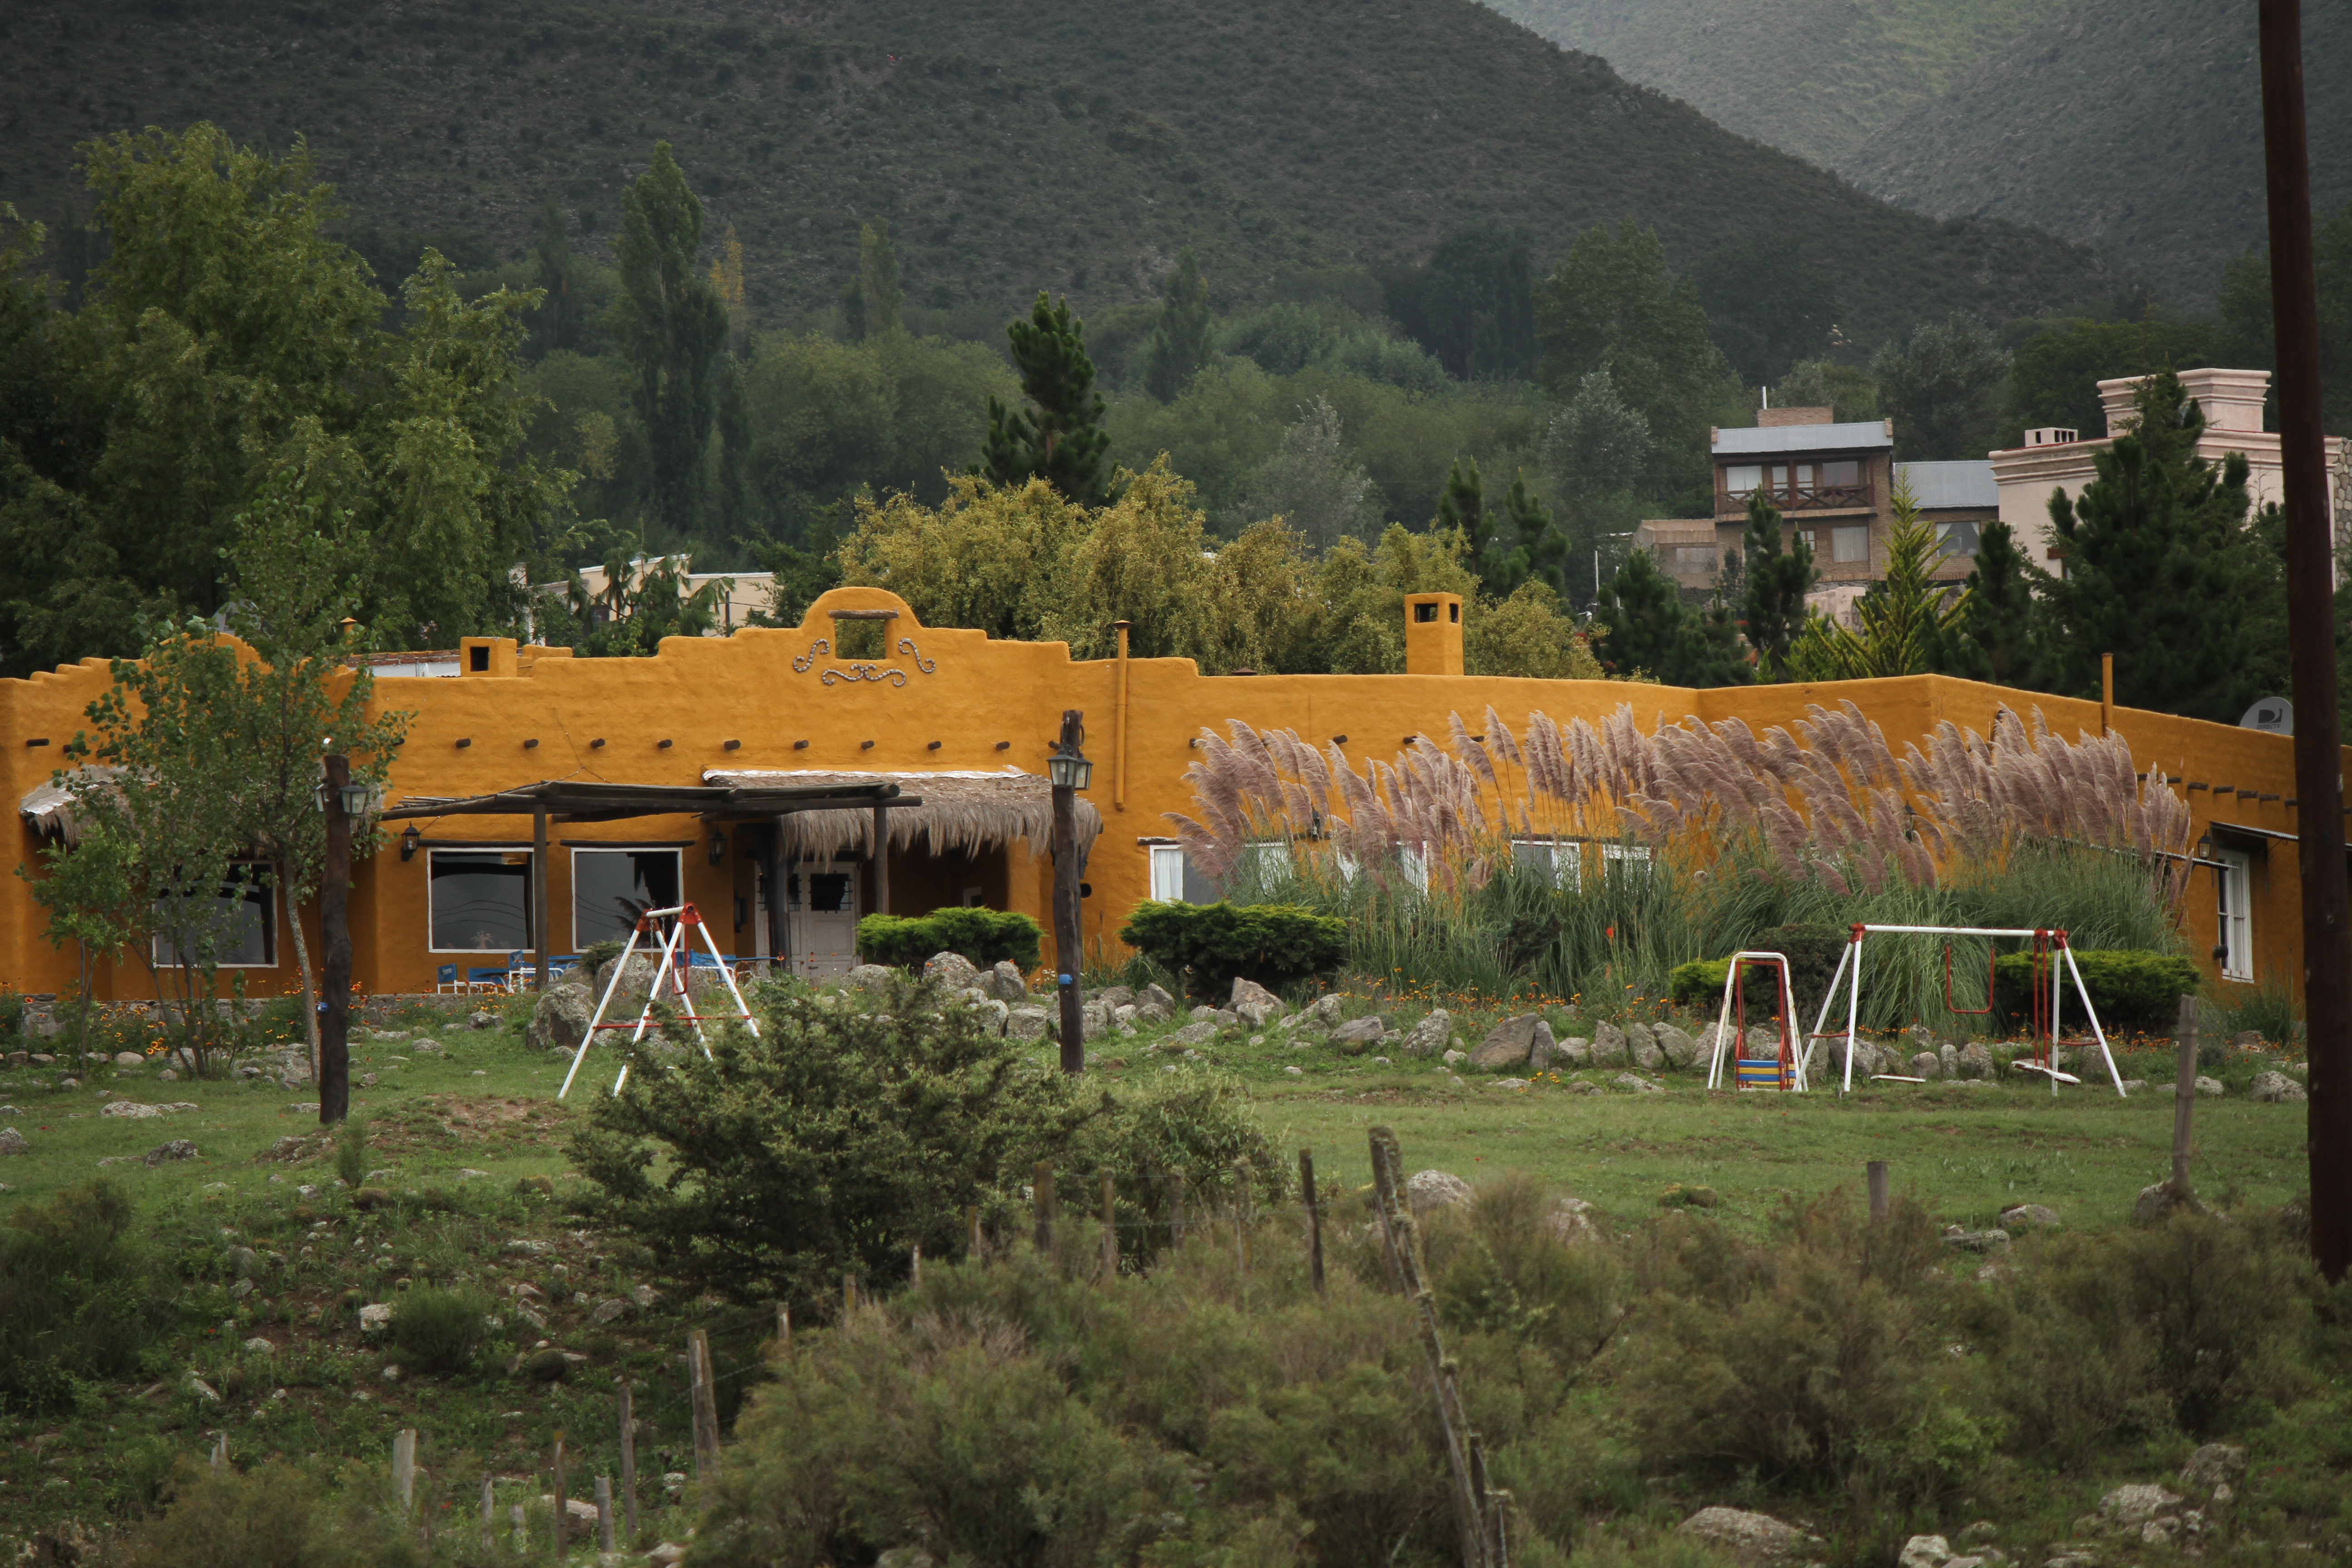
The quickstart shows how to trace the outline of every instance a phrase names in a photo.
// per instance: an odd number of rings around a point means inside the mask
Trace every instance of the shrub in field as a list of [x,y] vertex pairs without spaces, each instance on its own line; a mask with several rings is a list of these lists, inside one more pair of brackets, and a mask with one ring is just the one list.
[[347,1117],[335,1132],[334,1161],[337,1176],[350,1188],[356,1189],[363,1184],[368,1168],[368,1155],[364,1121],[357,1117]]
[[1333,973],[1348,953],[1348,922],[1305,908],[1278,904],[1235,905],[1225,902],[1200,906],[1172,901],[1147,901],[1136,906],[1119,938],[1170,971],[1184,973],[1188,994],[1222,1003],[1237,977],[1275,988]]
[[172,1507],[140,1533],[130,1551],[134,1568],[313,1568],[328,1561],[318,1527],[318,1485],[309,1473],[294,1466],[270,1462],[248,1473],[227,1468],[201,1469],[190,1462],[177,1477]]
[[17,1409],[53,1410],[72,1405],[80,1380],[126,1377],[139,1369],[151,1348],[157,1345],[170,1316],[164,1284],[145,1249],[128,1232],[133,1207],[123,1190],[103,1178],[13,1211],[0,1237],[0,1400]]
[[1023,913],[974,907],[943,907],[919,918],[873,914],[861,919],[857,930],[857,950],[867,962],[905,968],[918,967],[940,952],[956,952],[983,970],[1007,959],[1025,971],[1036,966],[1044,933],[1036,921]]
[[[2141,1031],[2169,1033],[2178,1017],[2179,997],[2200,993],[2204,982],[2193,963],[2185,957],[2146,951],[2077,951],[2073,955],[2103,1027],[2109,1032]],[[1997,995],[2002,1015],[2012,1022],[2031,1016],[2032,959],[2031,953],[2006,953],[1994,960]],[[2063,971],[2062,1015],[2081,1010],[2071,974]]]
[[420,1285],[401,1296],[390,1327],[391,1339],[404,1370],[412,1373],[452,1373],[472,1367],[485,1337],[488,1302],[476,1291]]

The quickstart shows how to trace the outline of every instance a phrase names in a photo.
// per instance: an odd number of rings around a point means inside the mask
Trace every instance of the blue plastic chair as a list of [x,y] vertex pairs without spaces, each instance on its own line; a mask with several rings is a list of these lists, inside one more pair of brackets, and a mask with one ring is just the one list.
[[460,989],[456,963],[445,963],[438,966],[436,973],[436,992],[442,994],[456,992]]
[[509,971],[505,968],[479,967],[468,967],[467,971],[467,982],[469,986],[496,989],[504,988]]

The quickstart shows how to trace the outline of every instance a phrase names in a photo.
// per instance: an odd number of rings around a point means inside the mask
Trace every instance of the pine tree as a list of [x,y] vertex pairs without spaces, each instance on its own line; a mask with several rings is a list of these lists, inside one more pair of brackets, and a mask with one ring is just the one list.
[[1933,525],[1920,520],[1915,495],[1899,468],[1891,499],[1894,516],[1887,534],[1888,563],[1885,579],[1872,586],[1855,605],[1856,627],[1849,628],[1818,614],[1808,618],[1787,659],[1791,673],[1802,680],[1869,679],[1938,672],[1946,667],[1947,650],[1967,612],[1966,593],[1948,603],[1945,589],[1929,578],[1937,542]]
[[674,531],[688,534],[695,526],[714,410],[712,371],[728,333],[726,306],[695,264],[701,240],[703,208],[687,184],[667,142],[656,142],[651,165],[628,190],[616,252],[623,292],[615,311],[615,331],[637,369],[634,400],[651,443],[655,513]]
[[2040,608],[2035,598],[2035,581],[2047,578],[2017,547],[2011,528],[1997,521],[1983,525],[1974,567],[1967,581],[1968,609],[1949,638],[1946,668],[1949,674],[2005,686],[2032,686],[2036,679],[2035,637]]
[[1096,370],[1085,349],[1083,321],[1071,315],[1066,300],[1050,305],[1046,291],[1039,291],[1028,320],[1015,320],[1006,329],[1029,407],[1010,410],[992,396],[982,461],[975,469],[1001,487],[1019,486],[1033,477],[1043,478],[1068,500],[1092,508],[1108,504],[1115,497],[1107,452],[1110,437],[1102,428],[1106,401],[1093,390]]
[[751,435],[751,422],[741,361],[731,353],[726,357],[718,376],[716,419],[719,439],[718,471],[719,523],[722,536],[730,540],[740,538],[747,529],[747,479]]
[[1678,668],[1688,617],[1677,585],[1658,568],[1648,550],[1633,551],[1602,591],[1596,615],[1607,628],[1597,650],[1609,672],[1617,675],[1645,673],[1664,680],[1668,668]]
[[1739,621],[1748,645],[1758,653],[1757,679],[1767,680],[1784,679],[1788,652],[1805,624],[1807,593],[1818,580],[1811,550],[1800,534],[1788,551],[1781,548],[1781,514],[1759,494],[1750,498],[1745,541],[1745,588]]
[[2063,549],[2063,574],[2046,584],[2046,674],[2052,690],[2088,698],[2100,694],[2100,654],[2114,653],[2117,700],[2131,706],[2232,723],[2252,700],[2284,682],[2283,574],[2279,556],[2248,523],[2250,468],[2243,455],[2231,452],[2218,467],[2194,455],[2204,417],[2171,371],[2147,377],[2135,398],[2136,426],[2094,458],[2097,477],[2071,502],[2062,489],[2052,497],[2049,510]]
[[1467,557],[1475,565],[1491,542],[1483,499],[1483,480],[1475,458],[1456,457],[1453,461],[1440,496],[1433,531],[1438,532],[1459,531],[1464,537]]
[[1180,253],[1178,264],[1168,281],[1164,307],[1148,342],[1145,386],[1151,396],[1164,403],[1180,396],[1206,364],[1211,352],[1211,310],[1206,286],[1193,251],[1188,247]]
[[903,291],[900,284],[898,259],[887,219],[862,226],[860,237],[860,263],[857,288],[860,307],[857,318],[860,336],[886,336],[903,331]]
[[1503,504],[1509,548],[1505,550],[1506,539],[1498,538],[1479,565],[1487,590],[1498,595],[1507,595],[1530,578],[1541,581],[1557,594],[1564,594],[1570,543],[1547,506],[1528,489],[1524,474],[1516,475]]

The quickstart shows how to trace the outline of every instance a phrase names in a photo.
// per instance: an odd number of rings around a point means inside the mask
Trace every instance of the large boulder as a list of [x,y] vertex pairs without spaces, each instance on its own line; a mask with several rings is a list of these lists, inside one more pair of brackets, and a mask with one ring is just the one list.
[[1331,1031],[1330,1039],[1345,1055],[1359,1055],[1373,1045],[1381,1043],[1386,1037],[1386,1028],[1382,1020],[1376,1016],[1365,1016],[1343,1022]]
[[1471,1056],[1472,1066],[1483,1070],[1501,1070],[1519,1068],[1527,1064],[1534,1046],[1538,1029],[1541,1029],[1549,1040],[1549,1027],[1539,1015],[1529,1014],[1506,1018],[1492,1028]]
[[1662,1070],[1666,1059],[1651,1025],[1637,1022],[1627,1026],[1625,1031],[1631,1060],[1635,1067],[1649,1071]]
[[1701,1510],[1677,1526],[1677,1531],[1731,1558],[1744,1568],[1782,1568],[1807,1561],[1816,1555],[1822,1543],[1796,1528],[1762,1513],[1718,1506]]
[[1235,977],[1226,1007],[1256,1028],[1261,1028],[1286,1011],[1285,1004],[1272,993],[1258,984],[1243,977]]
[[13,1127],[0,1128],[0,1158],[24,1154],[29,1152],[30,1146],[17,1129]]
[[1700,1047],[1696,1039],[1677,1026],[1666,1022],[1651,1026],[1651,1032],[1667,1065],[1674,1069],[1689,1069],[1700,1058]]
[[1558,1050],[1548,1022],[1539,1020],[1536,1026],[1528,1061],[1528,1071],[1539,1073],[1549,1071]]
[[1628,1060],[1630,1048],[1627,1037],[1623,1031],[1614,1024],[1604,1020],[1596,1023],[1591,1053],[1591,1062],[1594,1067],[1622,1066]]
[[1164,1017],[1172,1017],[1181,1010],[1177,999],[1162,987],[1155,983],[1144,986],[1136,998],[1139,1008],[1155,1006],[1160,1009]]
[[1453,1026],[1450,1015],[1445,1009],[1434,1009],[1412,1027],[1406,1036],[1402,1048],[1407,1055],[1420,1057],[1434,1056],[1443,1052],[1451,1042]]
[[931,956],[923,966],[923,976],[951,992],[978,985],[980,979],[978,967],[961,953],[950,951],[942,951]]
[[1915,1535],[1907,1540],[1897,1557],[1897,1568],[1941,1568],[1956,1555],[1946,1537],[1936,1534]]
[[2250,1087],[2250,1098],[2256,1103],[2287,1103],[2306,1101],[2307,1096],[2304,1088],[2282,1073],[2267,1069],[2255,1075]]
[[586,1033],[594,1013],[595,998],[585,984],[566,982],[540,994],[524,1033],[526,1044],[535,1049],[576,1049]]
[[1433,1169],[1416,1172],[1406,1180],[1405,1197],[1411,1211],[1417,1215],[1440,1208],[1468,1207],[1474,1200],[1475,1191],[1467,1182],[1449,1173]]
[[1186,1025],[1169,1033],[1161,1041],[1162,1047],[1169,1049],[1191,1048],[1215,1040],[1221,1026],[1213,1020],[1203,1020]]
[[879,993],[887,992],[896,978],[895,972],[886,965],[862,963],[853,967],[843,979],[844,989]]
[[1992,1079],[1996,1075],[1996,1064],[1989,1048],[1979,1042],[1970,1042],[1958,1048],[1956,1055],[1955,1076],[1966,1079]]
[[989,973],[979,979],[980,987],[996,999],[1016,1006],[1028,999],[1024,979],[1018,966],[1007,959],[998,962]]
[[1034,1042],[1044,1039],[1053,1021],[1053,1016],[1046,1008],[1032,1005],[1010,1007],[1003,1030],[1007,1037],[1020,1042]]
[[1591,1064],[1592,1043],[1589,1037],[1570,1036],[1555,1040],[1552,1055],[1554,1063],[1571,1071]]
[[1920,1051],[1913,1057],[1909,1064],[1911,1075],[1930,1081],[1940,1079],[1942,1075],[1942,1064],[1939,1057],[1934,1051]]
[[1594,1216],[1596,1212],[1589,1202],[1571,1196],[1562,1196],[1556,1199],[1543,1217],[1544,1229],[1557,1240],[1570,1244],[1600,1239],[1601,1233]]
[[2207,1488],[2219,1487],[2234,1481],[2242,1476],[2248,1460],[2244,1447],[2218,1443],[2209,1443],[2196,1449],[2179,1473],[2179,1479],[2185,1485]]

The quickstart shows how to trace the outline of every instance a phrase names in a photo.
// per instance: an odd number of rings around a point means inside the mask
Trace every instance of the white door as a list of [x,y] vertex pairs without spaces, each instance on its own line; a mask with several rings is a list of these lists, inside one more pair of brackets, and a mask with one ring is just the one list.
[[2254,979],[2252,964],[2251,902],[2252,857],[2245,852],[2222,849],[2214,851],[2214,858],[2221,863],[2216,877],[2219,884],[2218,915],[2222,977],[2226,980],[2249,982]]
[[787,878],[789,943],[793,973],[811,981],[843,975],[856,964],[856,932],[859,916],[857,887],[860,868],[855,862],[803,863],[792,869]]

